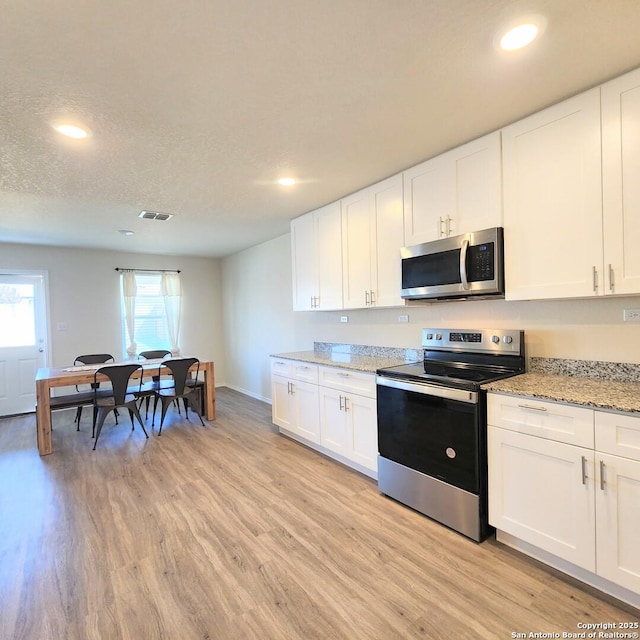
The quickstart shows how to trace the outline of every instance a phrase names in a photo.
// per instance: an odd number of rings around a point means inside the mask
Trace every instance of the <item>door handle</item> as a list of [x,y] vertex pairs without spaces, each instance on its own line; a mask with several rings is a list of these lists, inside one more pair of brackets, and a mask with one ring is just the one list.
[[585,485],[586,483],[587,475],[586,470],[586,466],[587,460],[585,456],[582,456],[582,484]]
[[466,269],[466,263],[467,253],[469,245],[469,239],[463,240],[460,256],[460,265],[459,265],[462,288],[465,290],[469,290],[469,286],[467,278]]

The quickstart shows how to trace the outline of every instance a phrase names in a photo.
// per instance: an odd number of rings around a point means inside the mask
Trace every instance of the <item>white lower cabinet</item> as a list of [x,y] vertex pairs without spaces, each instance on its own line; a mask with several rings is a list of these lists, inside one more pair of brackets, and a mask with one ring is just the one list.
[[596,475],[596,507],[597,573],[607,579],[640,594],[640,418],[595,411],[596,449],[595,453]]
[[[575,575],[611,592],[597,578],[602,578],[633,593],[633,598],[623,592],[613,594],[637,605],[636,594],[640,594],[640,440],[640,418],[497,394],[488,394],[489,521],[497,530],[590,573]],[[542,428],[532,435],[532,415]],[[554,410],[560,417],[554,429]],[[574,441],[595,444],[579,446]],[[566,415],[571,416],[569,429]]]
[[272,363],[272,421],[282,429],[316,444],[320,442],[318,402],[317,366],[278,359],[274,359]]
[[489,521],[493,526],[590,571],[595,571],[595,511],[593,482],[582,482],[583,465],[593,469],[593,451],[489,426]]
[[349,394],[332,388],[320,387],[319,391],[321,444],[328,449],[373,471],[377,470],[377,422],[376,399],[355,394]]
[[372,477],[377,477],[377,416],[375,374],[309,364],[278,358],[272,358],[272,419],[282,432],[302,440],[306,444]]

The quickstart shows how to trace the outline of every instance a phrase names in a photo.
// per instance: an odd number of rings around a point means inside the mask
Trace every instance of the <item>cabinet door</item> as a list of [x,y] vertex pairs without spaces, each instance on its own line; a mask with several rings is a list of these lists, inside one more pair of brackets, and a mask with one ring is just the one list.
[[636,243],[640,237],[640,141],[640,69],[602,85],[602,123],[604,244],[606,284],[605,293],[636,294],[640,292],[640,252]]
[[314,213],[316,219],[318,282],[319,310],[342,309],[342,276],[341,217],[340,202],[338,201],[321,208]]
[[593,451],[489,426],[488,445],[489,492],[489,522],[498,529],[504,531],[587,570],[595,572],[595,512]]
[[640,594],[640,462],[596,452],[596,462],[598,475],[596,491],[597,541],[597,574],[635,592]]
[[472,232],[492,227],[502,226],[502,181],[501,158],[501,132],[494,132],[449,152],[455,169],[455,206],[452,219],[447,221],[448,236]]
[[449,151],[404,172],[404,233],[406,245],[417,244],[448,236],[476,231],[486,228],[502,225],[502,193],[500,132],[495,132]]
[[374,247],[372,251],[371,286],[373,293],[372,305],[377,307],[404,306],[404,300],[400,297],[401,285],[401,265],[400,250],[404,244],[403,229],[403,199],[402,176],[398,175],[373,186],[371,196],[372,232],[372,240]]
[[272,419],[273,423],[287,430],[292,430],[295,428],[291,400],[291,380],[287,378],[273,375],[272,378]]
[[351,426],[351,452],[350,456],[354,461],[371,470],[377,471],[377,456],[378,452],[377,439],[377,418],[376,399],[354,395],[348,395],[345,401],[346,406],[345,411]]
[[317,244],[314,215],[310,213],[291,221],[291,228],[292,274],[293,309],[297,311],[309,310],[313,308],[313,298],[318,295],[318,267]]
[[371,280],[372,243],[371,189],[365,189],[341,200],[342,224],[342,250],[343,304],[344,308],[362,308],[369,305],[372,287]]
[[444,156],[438,156],[403,172],[404,198],[404,244],[408,246],[435,240],[446,235],[446,218],[453,215],[455,204],[454,200],[455,184],[455,168],[450,159]]
[[320,443],[319,415],[318,410],[318,388],[316,384],[296,381],[292,382],[291,397],[293,418],[292,419],[292,431],[304,438],[315,443]]
[[593,89],[511,125],[502,130],[503,159],[506,299],[536,299],[599,295],[603,293],[601,154],[600,115],[600,89]]
[[321,444],[328,449],[337,453],[348,458],[350,447],[350,429],[344,409],[344,400],[345,396],[338,391],[323,387],[319,387],[320,419]]

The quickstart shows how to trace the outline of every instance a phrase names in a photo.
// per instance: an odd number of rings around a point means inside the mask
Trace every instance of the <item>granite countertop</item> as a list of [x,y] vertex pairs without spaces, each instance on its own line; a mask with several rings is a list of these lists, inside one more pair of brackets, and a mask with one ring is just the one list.
[[[486,384],[481,387],[487,391],[594,408],[602,410],[630,413],[640,413],[640,364],[617,363],[532,357],[527,373]],[[375,373],[377,369],[421,361],[422,350],[327,343],[314,343],[314,350],[272,354],[275,357],[371,373]]]
[[408,362],[414,362],[422,360],[422,351],[418,349],[413,349],[332,343],[314,342],[314,350],[272,354],[275,357],[300,361],[371,373],[375,373],[377,369],[386,367],[402,365]]
[[359,371],[364,372],[375,373],[377,369],[387,367],[405,364],[407,362],[404,358],[355,354],[325,351],[327,352],[313,351],[295,352],[274,354],[274,357],[307,362],[326,366],[330,366]]
[[560,402],[611,411],[632,413],[640,412],[640,382],[634,380],[630,381],[569,375],[553,374],[541,370],[527,373],[484,385],[483,389],[488,391],[526,397],[541,400]]

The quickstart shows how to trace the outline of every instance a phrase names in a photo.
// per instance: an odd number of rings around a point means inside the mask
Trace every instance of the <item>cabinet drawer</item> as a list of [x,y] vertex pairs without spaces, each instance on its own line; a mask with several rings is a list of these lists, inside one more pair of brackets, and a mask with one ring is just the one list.
[[589,448],[594,448],[594,412],[590,409],[564,405],[559,403],[538,401],[523,397],[509,396],[489,393],[487,402],[488,424],[509,430],[536,436],[552,440]]
[[640,462],[640,417],[628,416],[596,411],[595,416],[595,448],[599,451],[635,460]]
[[375,375],[371,373],[362,372],[332,367],[319,366],[319,384],[331,388],[361,395],[372,398],[376,397],[376,390]]
[[318,365],[301,361],[290,360],[282,358],[271,358],[271,369],[272,375],[278,375],[304,382],[318,383]]

